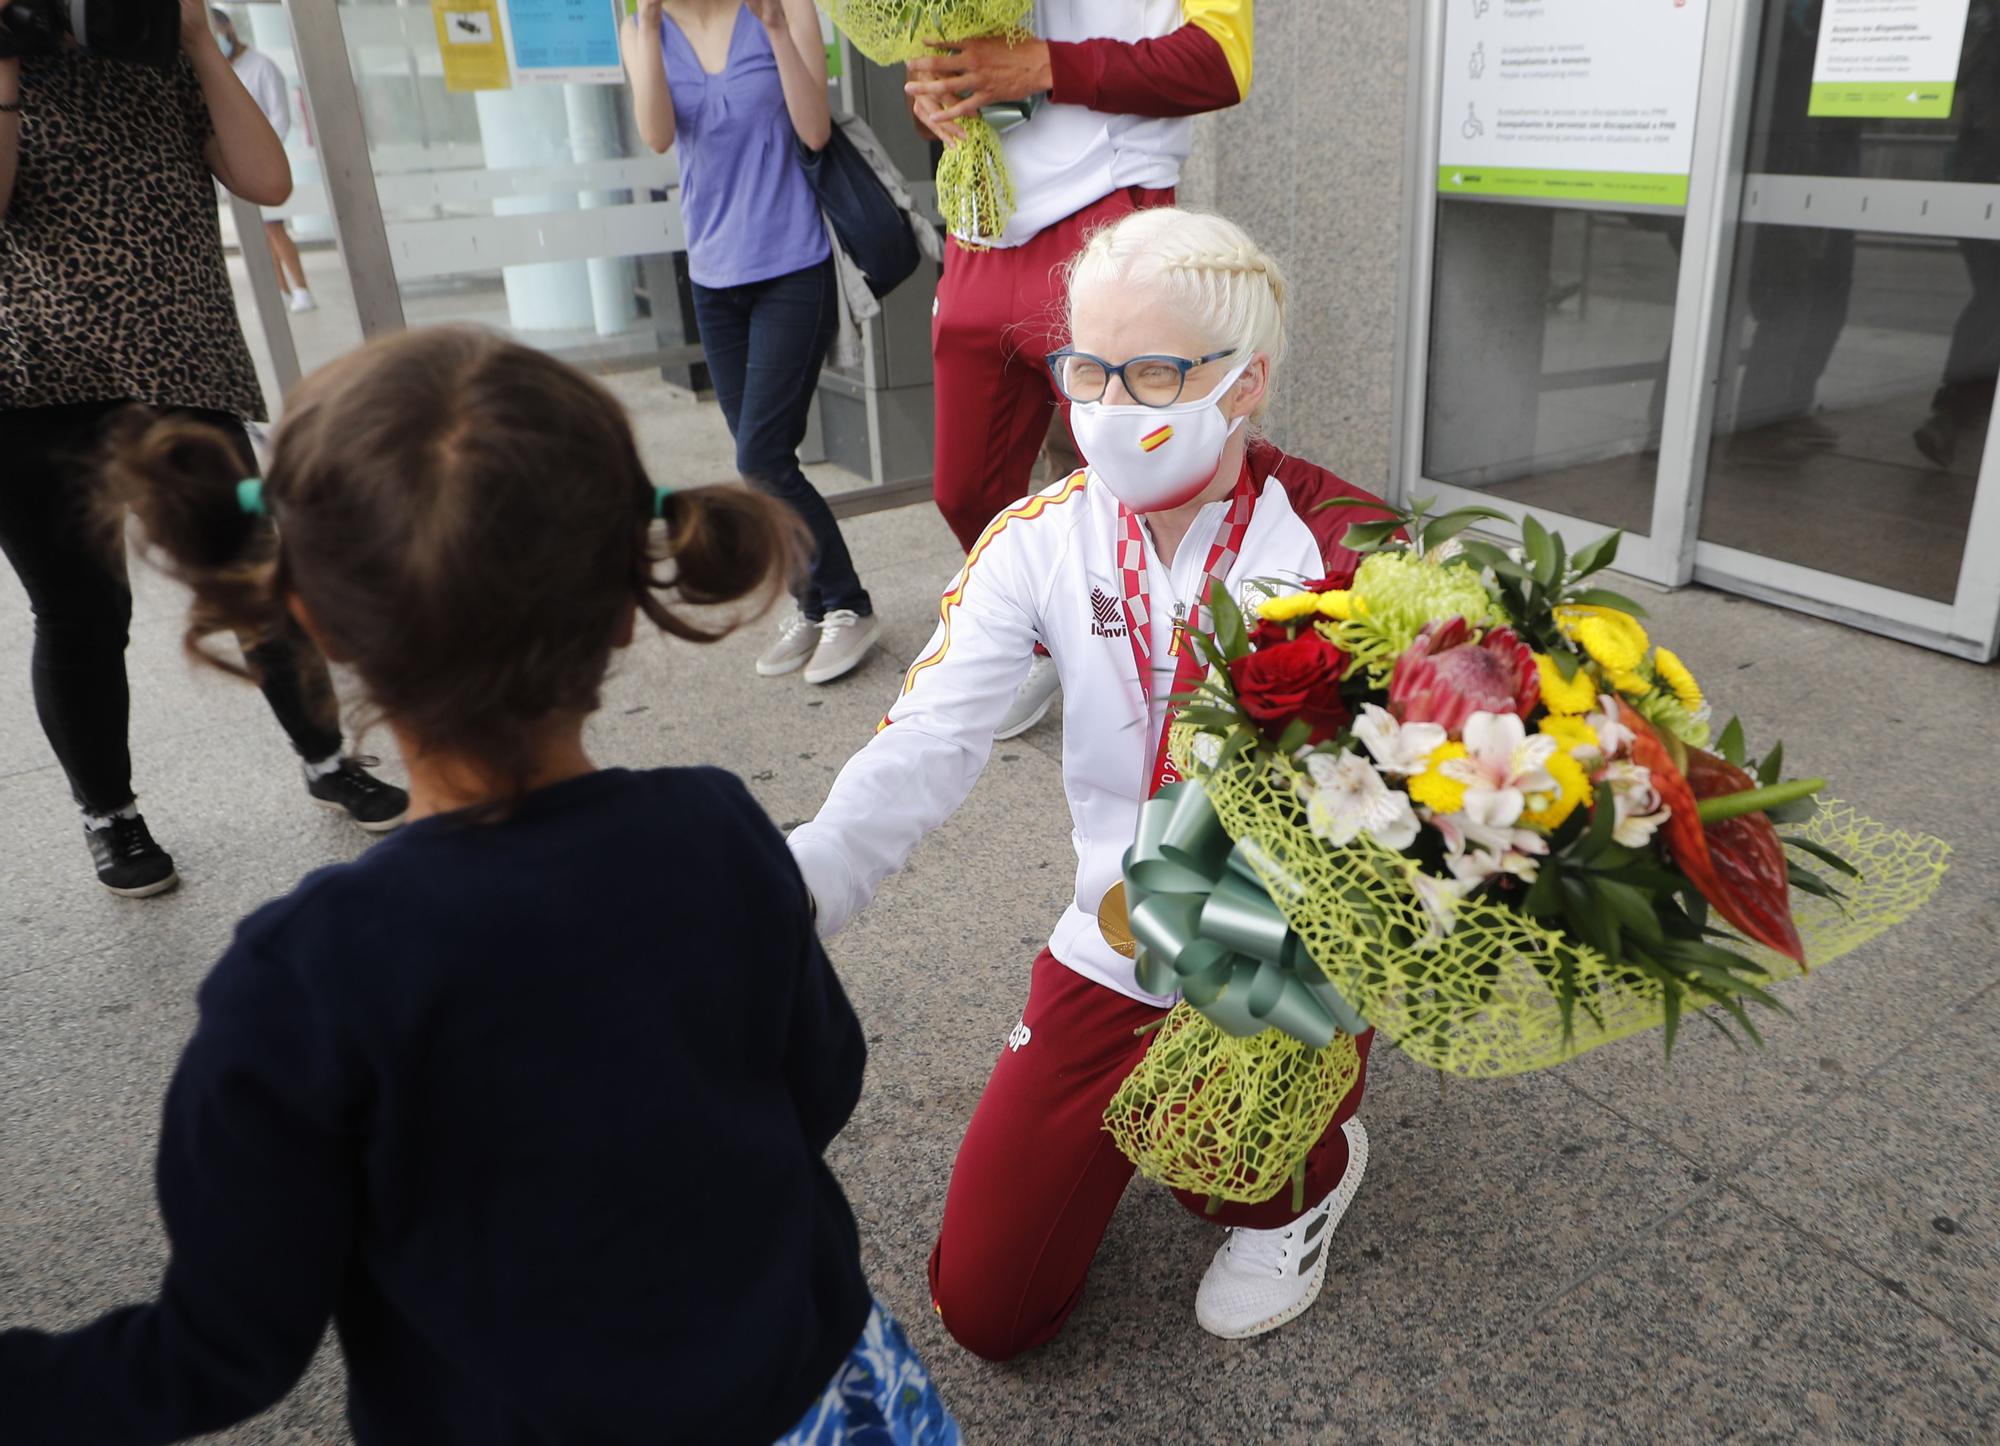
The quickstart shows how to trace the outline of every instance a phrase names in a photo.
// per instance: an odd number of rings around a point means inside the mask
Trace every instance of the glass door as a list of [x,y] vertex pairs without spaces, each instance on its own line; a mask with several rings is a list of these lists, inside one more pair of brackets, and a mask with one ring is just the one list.
[[1988,439],[2000,350],[2000,0],[1769,0],[1759,7],[1738,209],[1724,242],[1728,265],[1715,341],[1713,405],[1695,517],[1694,576],[1979,658],[1992,657],[2000,587],[1993,563],[2000,472]]
[[1533,516],[1583,542],[1614,526],[1628,533],[1619,569],[1670,587],[1698,580],[1984,661],[2000,643],[2000,443],[1989,424],[2000,357],[2000,0],[1428,0],[1415,55],[1394,491]]

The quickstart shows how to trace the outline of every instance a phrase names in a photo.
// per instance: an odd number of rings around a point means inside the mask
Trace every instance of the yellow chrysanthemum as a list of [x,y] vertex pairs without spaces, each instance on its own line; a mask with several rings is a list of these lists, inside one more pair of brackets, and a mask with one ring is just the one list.
[[1642,696],[1652,691],[1654,687],[1653,681],[1637,670],[1611,672],[1609,679],[1610,684],[1619,693],[1635,697]]
[[1318,595],[1318,610],[1323,617],[1342,622],[1351,621],[1356,617],[1366,614],[1366,602],[1351,590],[1335,590]]
[[1581,647],[1610,674],[1632,673],[1637,670],[1649,647],[1649,640],[1643,627],[1629,614],[1611,608],[1592,605],[1566,605],[1555,610],[1556,621],[1560,629]]
[[1658,679],[1670,688],[1681,704],[1691,712],[1700,708],[1703,701],[1703,694],[1696,680],[1679,657],[1667,648],[1659,646],[1654,653],[1654,667]]
[[1547,654],[1535,654],[1540,677],[1542,701],[1552,713],[1560,715],[1584,715],[1596,707],[1598,694],[1594,679],[1580,666],[1569,679],[1565,680],[1555,660]]
[[1530,793],[1521,820],[1526,827],[1551,834],[1564,823],[1579,805],[1591,796],[1591,787],[1583,766],[1566,752],[1558,751],[1549,758],[1544,766],[1557,783],[1556,794]]
[[1282,623],[1317,614],[1320,609],[1320,600],[1318,595],[1306,591],[1267,599],[1258,608],[1258,616],[1265,620]]
[[1581,717],[1552,715],[1542,718],[1538,731],[1556,738],[1564,754],[1571,755],[1578,748],[1600,749],[1600,742],[1595,730]]
[[1464,782],[1445,776],[1440,770],[1445,763],[1467,757],[1469,752],[1462,742],[1446,742],[1427,756],[1425,771],[1409,780],[1408,791],[1413,801],[1441,813],[1457,813],[1463,808],[1466,789]]

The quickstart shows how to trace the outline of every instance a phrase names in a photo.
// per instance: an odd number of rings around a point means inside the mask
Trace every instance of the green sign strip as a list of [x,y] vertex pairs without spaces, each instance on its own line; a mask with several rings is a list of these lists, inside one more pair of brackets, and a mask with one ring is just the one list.
[[1638,204],[1685,207],[1688,197],[1688,177],[1684,174],[1589,171],[1487,166],[1439,166],[1437,186],[1440,195],[1480,195],[1542,200],[1559,199],[1614,205]]
[[1948,118],[1952,110],[1955,82],[1866,81],[1862,82],[1815,82],[1811,88],[1808,115],[1816,117],[1848,117],[1926,119]]

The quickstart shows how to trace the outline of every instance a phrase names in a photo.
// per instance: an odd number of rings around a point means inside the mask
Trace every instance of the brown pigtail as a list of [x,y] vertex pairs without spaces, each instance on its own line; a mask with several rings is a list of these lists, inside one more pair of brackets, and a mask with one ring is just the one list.
[[717,641],[746,619],[740,614],[717,619],[713,625],[694,622],[666,604],[661,595],[671,593],[679,603],[698,608],[718,607],[754,597],[762,614],[809,557],[809,541],[802,523],[789,508],[742,485],[720,484],[669,494],[664,506],[665,548],[649,555],[639,593],[641,610],[662,630],[681,639],[701,643]]
[[249,647],[280,632],[285,622],[276,533],[266,520],[244,513],[238,499],[238,483],[254,472],[254,459],[244,457],[236,440],[211,425],[186,418],[153,419],[138,411],[114,428],[104,467],[100,510],[107,548],[123,549],[123,522],[128,513],[138,521],[147,558],[195,594],[183,642],[191,656],[238,676],[253,676],[235,656],[212,651],[203,644],[216,633],[234,633]]

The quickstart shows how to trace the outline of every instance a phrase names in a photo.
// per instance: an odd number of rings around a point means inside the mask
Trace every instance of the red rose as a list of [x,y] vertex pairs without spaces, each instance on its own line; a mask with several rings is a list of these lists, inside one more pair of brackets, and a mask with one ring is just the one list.
[[1254,650],[1284,645],[1292,640],[1292,624],[1268,620],[1259,620],[1255,629],[1249,633],[1249,643]]
[[1352,589],[1360,561],[1357,559],[1342,570],[1303,584],[1303,591],[1319,594],[1334,591],[1343,591]]
[[1264,647],[1229,663],[1230,678],[1242,711],[1275,739],[1295,720],[1302,719],[1311,726],[1310,742],[1315,744],[1333,738],[1347,722],[1350,714],[1338,689],[1347,664],[1347,654],[1312,631],[1294,640]]

